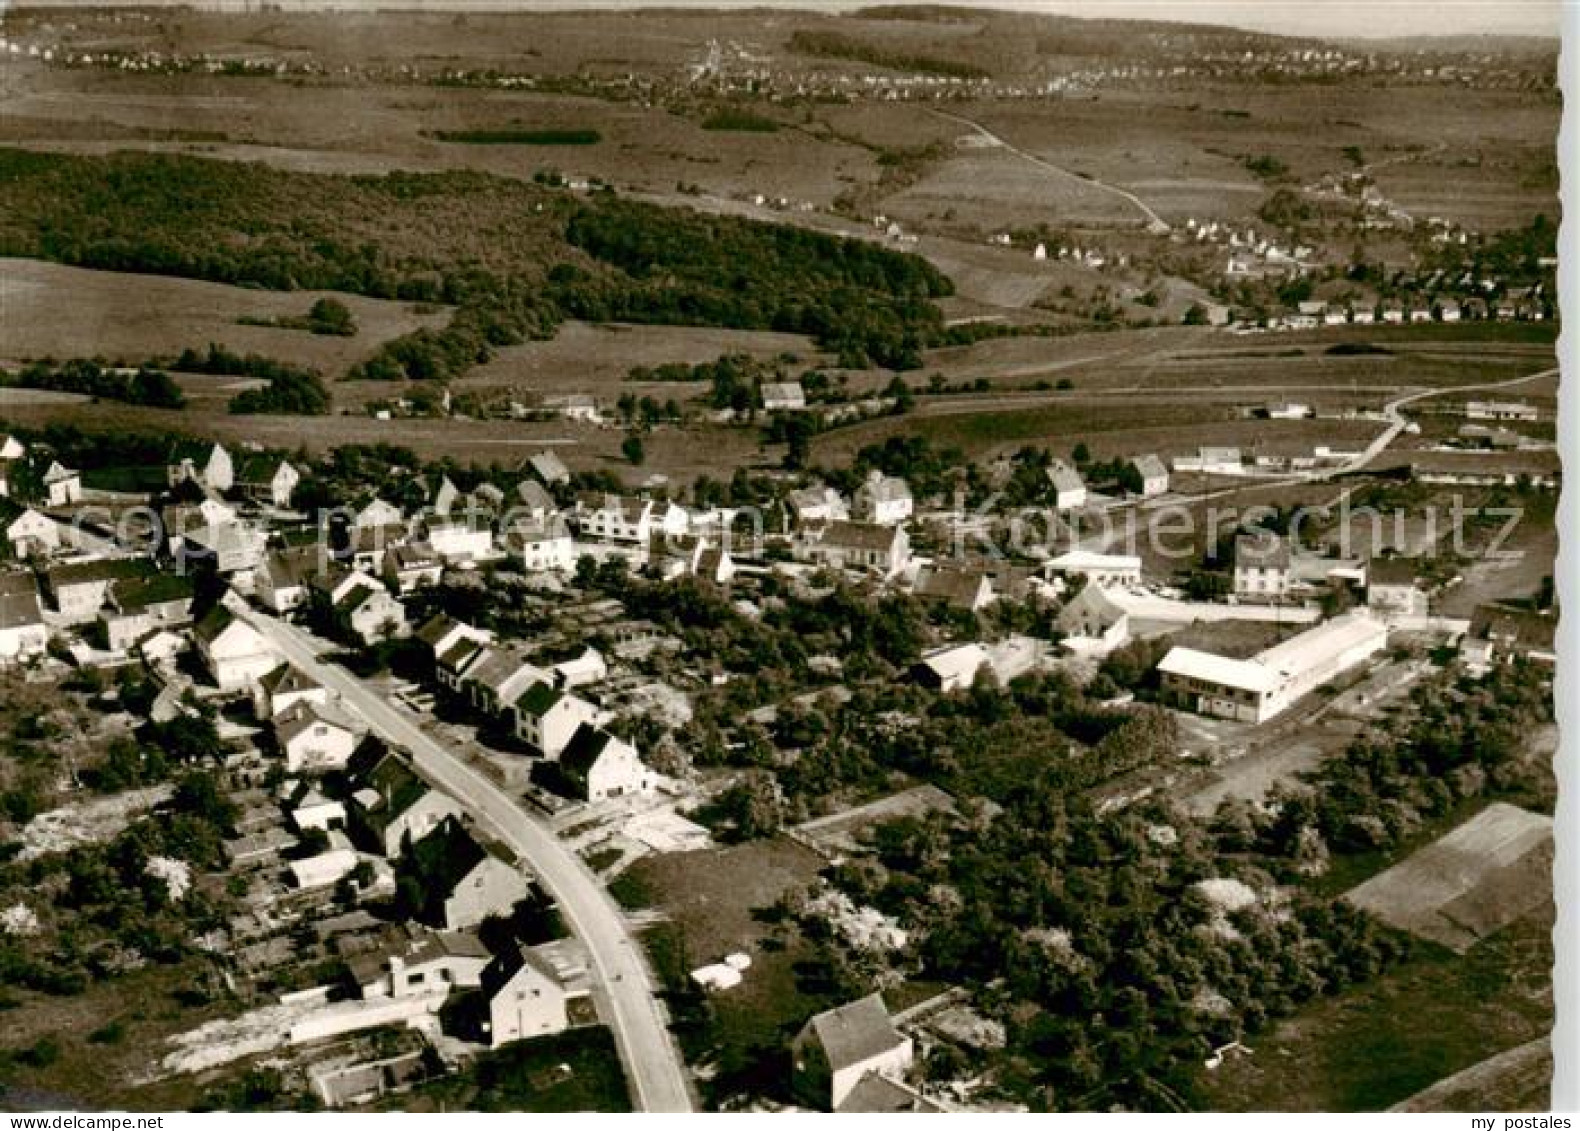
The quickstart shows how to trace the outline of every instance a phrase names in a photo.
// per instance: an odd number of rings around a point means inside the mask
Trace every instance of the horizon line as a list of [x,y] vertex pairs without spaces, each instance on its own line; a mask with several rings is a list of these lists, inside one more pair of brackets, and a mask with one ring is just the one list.
[[[777,11],[840,15],[881,8],[911,8],[1051,16],[1079,20],[1140,22],[1207,27],[1290,38],[1330,41],[1424,41],[1465,39],[1562,41],[1561,4],[1552,0],[1434,0],[1335,0],[1318,7],[1286,0],[965,0],[940,3],[900,3],[881,0],[626,0],[352,0],[22,0],[0,0],[0,16],[34,10],[184,9],[217,14],[424,14],[557,15],[667,10],[672,12]],[[1432,26],[1416,28],[1417,13]]]

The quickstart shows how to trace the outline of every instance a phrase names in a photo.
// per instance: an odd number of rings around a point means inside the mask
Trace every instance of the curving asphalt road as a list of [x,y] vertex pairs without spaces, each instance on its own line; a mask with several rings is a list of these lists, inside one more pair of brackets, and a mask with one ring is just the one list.
[[582,860],[560,843],[547,826],[420,728],[409,713],[400,710],[341,667],[319,659],[325,645],[305,631],[237,602],[231,606],[286,658],[353,706],[382,739],[409,752],[422,776],[457,799],[534,870],[589,955],[599,1013],[613,1031],[636,1109],[653,1112],[687,1112],[695,1110],[684,1062],[669,1033],[642,950],[609,893]]

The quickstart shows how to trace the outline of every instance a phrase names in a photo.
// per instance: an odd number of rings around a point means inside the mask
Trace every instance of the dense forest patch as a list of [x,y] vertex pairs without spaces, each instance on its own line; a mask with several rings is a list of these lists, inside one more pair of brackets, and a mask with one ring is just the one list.
[[179,156],[138,154],[87,157],[0,150],[0,253],[109,270],[155,273],[281,290],[320,289],[456,306],[457,314],[445,329],[419,331],[389,343],[351,374],[358,377],[446,379],[486,359],[500,346],[550,336],[564,317],[808,333],[850,365],[916,366],[923,348],[944,334],[935,300],[952,292],[950,281],[922,259],[878,246],[794,228],[619,200],[604,193],[587,199],[516,180],[469,172],[341,177]]

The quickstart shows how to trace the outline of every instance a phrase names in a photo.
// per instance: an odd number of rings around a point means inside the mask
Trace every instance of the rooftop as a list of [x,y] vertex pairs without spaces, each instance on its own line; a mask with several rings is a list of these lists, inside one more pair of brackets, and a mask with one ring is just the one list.
[[807,1027],[822,1047],[832,1070],[836,1072],[867,1062],[890,1051],[905,1041],[894,1025],[880,995],[875,993],[868,996],[816,1015],[807,1023]]

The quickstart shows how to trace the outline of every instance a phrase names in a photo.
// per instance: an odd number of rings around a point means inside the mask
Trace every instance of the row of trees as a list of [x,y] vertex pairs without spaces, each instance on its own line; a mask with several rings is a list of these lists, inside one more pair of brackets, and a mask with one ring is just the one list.
[[146,364],[135,367],[110,367],[96,360],[72,359],[57,365],[46,361],[36,361],[5,377],[4,382],[18,387],[66,392],[142,406],[177,409],[184,407],[186,398],[174,380],[163,370]]

